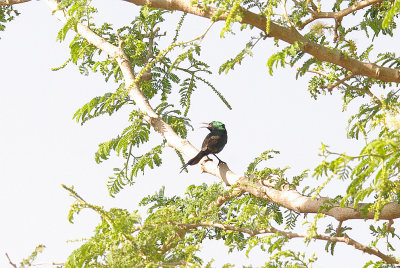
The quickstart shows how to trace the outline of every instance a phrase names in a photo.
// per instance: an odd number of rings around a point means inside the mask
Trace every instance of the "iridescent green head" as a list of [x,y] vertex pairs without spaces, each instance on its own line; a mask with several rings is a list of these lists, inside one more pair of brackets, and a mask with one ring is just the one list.
[[218,121],[213,121],[207,125],[206,128],[210,130],[210,131],[215,130],[219,130],[224,131],[225,129],[226,131],[225,126],[222,122]]

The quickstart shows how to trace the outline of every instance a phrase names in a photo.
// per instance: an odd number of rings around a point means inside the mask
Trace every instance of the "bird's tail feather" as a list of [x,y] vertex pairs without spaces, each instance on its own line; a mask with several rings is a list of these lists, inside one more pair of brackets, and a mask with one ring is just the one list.
[[206,154],[204,151],[200,151],[195,157],[191,159],[182,167],[180,172],[181,172],[189,165],[194,165],[198,163]]

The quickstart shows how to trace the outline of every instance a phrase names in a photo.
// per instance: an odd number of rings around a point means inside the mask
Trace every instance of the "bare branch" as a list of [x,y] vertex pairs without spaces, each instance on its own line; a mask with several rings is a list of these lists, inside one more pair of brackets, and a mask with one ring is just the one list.
[[15,268],[17,268],[17,265],[13,263],[8,255],[8,253],[5,253],[6,256],[9,262],[9,264]]

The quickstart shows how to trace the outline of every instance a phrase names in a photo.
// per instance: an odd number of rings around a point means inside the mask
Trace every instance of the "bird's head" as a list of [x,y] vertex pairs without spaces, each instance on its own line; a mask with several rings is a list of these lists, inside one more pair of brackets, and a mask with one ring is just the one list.
[[206,128],[210,130],[210,131],[215,130],[226,130],[225,127],[225,126],[222,122],[218,121],[213,121],[210,123],[202,123],[205,124],[204,128]]

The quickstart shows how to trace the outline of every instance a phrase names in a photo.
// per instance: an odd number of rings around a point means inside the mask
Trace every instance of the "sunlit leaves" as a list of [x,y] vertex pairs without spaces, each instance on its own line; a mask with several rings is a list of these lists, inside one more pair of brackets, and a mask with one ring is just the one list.
[[[33,261],[37,258],[38,254],[42,253],[44,251],[45,247],[45,246],[41,244],[41,245],[36,246],[35,250],[30,254],[30,256],[21,261],[19,268],[32,267],[33,265]],[[8,255],[7,256],[8,258]]]
[[4,5],[6,6],[1,5],[0,8],[0,32],[5,30],[6,26],[5,23],[8,23],[13,20],[14,18],[20,14],[17,10],[14,9],[12,5]]
[[129,99],[127,95],[123,84],[122,83],[115,93],[107,93],[101,97],[96,97],[94,98],[76,111],[73,117],[76,121],[82,124],[91,119],[99,116],[105,114],[111,115],[115,112],[119,110],[122,106],[128,103],[133,103]]
[[[376,221],[383,206],[400,200],[399,161],[399,129],[389,127],[389,121],[395,121],[399,110],[397,85],[362,76],[356,71],[349,71],[347,63],[357,66],[364,62],[364,67],[372,68],[377,64],[390,68],[399,68],[400,62],[395,53],[386,50],[378,54],[372,43],[359,42],[360,30],[364,30],[368,39],[372,30],[372,40],[383,35],[392,36],[397,25],[393,18],[397,17],[399,1],[382,1],[368,6],[356,16],[357,23],[340,18],[327,19],[321,24],[316,17],[321,10],[321,1],[304,1],[291,6],[287,1],[227,0],[217,1],[196,1],[197,8],[209,6],[217,7],[213,21],[224,15],[225,21],[221,34],[234,32],[234,22],[242,20],[243,8],[258,12],[265,21],[265,31],[249,41],[245,47],[220,67],[220,73],[237,68],[247,56],[252,55],[256,43],[266,40],[272,23],[285,27],[296,28],[304,38],[268,54],[267,66],[270,74],[279,67],[296,67],[296,78],[306,77],[309,81],[308,90],[313,98],[329,93],[342,95],[344,110],[354,102],[359,108],[349,120],[348,137],[354,139],[364,138],[365,146],[358,154],[334,153],[323,144],[321,153],[323,160],[315,170],[314,177],[324,180],[314,187],[312,180],[305,185],[300,185],[308,176],[307,170],[289,179],[286,174],[289,168],[272,168],[269,161],[278,151],[266,151],[249,164],[246,175],[250,178],[247,183],[256,183],[279,190],[303,190],[304,195],[317,197],[327,185],[339,181],[345,185],[344,193],[325,201],[319,212],[328,211],[337,206],[349,206],[360,210],[364,214],[374,211]],[[161,155],[166,141],[155,143],[151,139],[153,118],[139,112],[126,92],[136,86],[155,109],[156,113],[182,137],[186,137],[190,126],[189,115],[195,92],[206,85],[230,108],[229,103],[209,80],[210,68],[202,57],[200,38],[189,41],[180,40],[181,29],[185,27],[185,14],[181,16],[173,34],[165,31],[163,22],[169,12],[144,7],[130,25],[117,29],[110,24],[95,26],[89,15],[96,10],[89,6],[89,1],[67,1],[60,3],[70,17],[57,38],[63,40],[67,31],[76,29],[77,23],[85,23],[97,34],[114,46],[121,46],[131,63],[135,85],[124,85],[122,73],[114,58],[108,56],[78,35],[70,43],[70,63],[77,65],[81,73],[100,72],[108,82],[111,77],[119,85],[117,90],[92,99],[75,113],[74,118],[81,123],[104,114],[112,114],[124,107],[132,111],[128,123],[115,138],[100,144],[94,159],[100,163],[116,153],[125,162],[115,169],[107,184],[110,193],[113,197],[126,186],[134,184],[134,178],[161,164]],[[306,267],[316,260],[285,248],[288,238],[280,234],[250,235],[253,230],[267,230],[273,225],[280,225],[291,231],[296,228],[300,219],[298,212],[285,209],[270,201],[258,199],[248,194],[236,196],[218,207],[214,205],[215,200],[234,191],[218,185],[190,186],[183,197],[166,197],[163,189],[143,200],[141,204],[149,207],[149,215],[143,223],[135,227],[127,218],[128,211],[108,211],[96,206],[90,206],[82,200],[72,206],[73,215],[86,207],[93,209],[102,216],[102,222],[94,237],[73,254],[70,260],[75,266],[105,264],[116,267],[161,266],[173,263],[184,266],[204,264],[196,254],[204,239],[223,239],[229,250],[245,250],[247,255],[256,246],[273,256],[267,266]],[[332,64],[324,57],[310,57],[304,52],[322,45],[343,65]],[[349,229],[345,225],[338,228],[328,224],[327,235],[342,237]],[[323,217],[321,212],[310,225],[307,242],[318,236],[318,219]],[[387,238],[392,232],[389,225],[371,229],[374,235]],[[353,5],[355,1],[335,1],[330,11],[340,11]],[[336,243],[329,241],[325,248],[333,254]],[[126,230],[119,230],[117,220]],[[252,28],[244,24],[240,30]],[[366,206],[362,202],[372,202]],[[388,241],[388,250],[392,247]]]
[[376,221],[379,217],[380,211],[386,203],[393,201],[398,201],[399,194],[399,190],[398,186],[399,182],[398,177],[400,173],[400,145],[399,136],[389,132],[388,134],[369,143],[362,149],[359,155],[354,156],[350,156],[343,154],[338,154],[328,151],[324,146],[322,154],[326,159],[335,155],[339,155],[331,161],[324,160],[315,170],[314,176],[341,179],[351,179],[347,187],[346,196],[342,198],[341,205],[344,206],[349,200],[353,202],[354,209],[358,207],[358,203],[375,194],[375,201],[372,205],[368,207],[368,211],[374,211]]
[[388,11],[382,22],[382,27],[384,28],[388,28],[394,17],[395,16],[397,16],[400,10],[400,1],[398,0],[397,0],[393,2],[391,7]]
[[300,44],[297,42],[293,43],[295,44],[289,46],[285,48],[281,51],[274,54],[268,59],[267,65],[269,72],[270,75],[274,74],[273,73],[273,69],[280,65],[281,67],[285,67],[286,63],[288,57],[294,58],[297,54],[299,52]]
[[[214,202],[220,197],[230,193],[234,189],[226,189],[220,184],[209,185],[203,184],[198,186],[189,186],[184,196],[180,197],[175,196],[166,197],[164,187],[154,194],[144,198],[139,205],[148,207],[148,216],[142,221],[136,211],[131,213],[123,209],[112,209],[108,210],[88,203],[71,188],[64,186],[75,200],[70,212],[71,216],[86,208],[93,210],[101,217],[101,223],[96,227],[94,235],[85,241],[83,245],[73,252],[67,261],[69,265],[95,264],[101,260],[104,265],[133,266],[142,266],[154,263],[190,263],[201,264],[204,260],[198,256],[200,246],[206,239],[223,239],[230,250],[245,250],[247,254],[255,248],[260,247],[269,253],[275,254],[281,252],[288,239],[281,235],[272,233],[259,236],[254,236],[238,231],[221,228],[222,225],[245,230],[262,230],[268,228],[272,223],[283,224],[283,215],[279,206],[273,203],[258,199],[248,194],[227,201],[220,206],[215,206]],[[296,213],[288,212],[285,218],[292,222],[297,218]],[[212,223],[211,227],[206,223]]]

